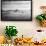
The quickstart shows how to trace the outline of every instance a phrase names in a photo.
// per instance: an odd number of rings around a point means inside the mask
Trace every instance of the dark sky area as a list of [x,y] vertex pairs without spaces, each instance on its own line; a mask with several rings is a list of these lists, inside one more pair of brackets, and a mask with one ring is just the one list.
[[4,1],[32,1],[30,0],[1,0]]

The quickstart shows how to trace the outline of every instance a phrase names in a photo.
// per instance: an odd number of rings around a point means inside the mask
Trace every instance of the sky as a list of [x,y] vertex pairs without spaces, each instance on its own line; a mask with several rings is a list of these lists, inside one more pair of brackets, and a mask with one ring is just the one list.
[[10,1],[12,2],[6,1],[8,2],[3,2],[2,6],[3,10],[17,10],[15,9],[24,10],[30,10],[31,8],[31,2],[29,1]]

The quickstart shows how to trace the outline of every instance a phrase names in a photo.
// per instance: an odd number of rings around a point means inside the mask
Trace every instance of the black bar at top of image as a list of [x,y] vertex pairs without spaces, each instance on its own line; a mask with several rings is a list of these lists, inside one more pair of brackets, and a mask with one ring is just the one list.
[[1,0],[4,1],[33,1],[31,0]]

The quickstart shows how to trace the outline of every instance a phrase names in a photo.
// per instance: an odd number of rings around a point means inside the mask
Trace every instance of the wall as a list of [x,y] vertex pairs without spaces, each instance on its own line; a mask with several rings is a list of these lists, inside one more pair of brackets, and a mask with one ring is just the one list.
[[0,35],[4,34],[6,24],[7,25],[12,25],[16,26],[18,31],[19,31],[18,36],[21,36],[23,34],[25,36],[31,36],[31,32],[34,32],[38,29],[42,29],[46,30],[46,28],[40,27],[36,21],[35,19],[36,15],[37,15],[41,13],[40,8],[40,6],[45,5],[46,5],[46,0],[33,0],[33,9],[32,7],[33,10],[32,21],[0,21]]

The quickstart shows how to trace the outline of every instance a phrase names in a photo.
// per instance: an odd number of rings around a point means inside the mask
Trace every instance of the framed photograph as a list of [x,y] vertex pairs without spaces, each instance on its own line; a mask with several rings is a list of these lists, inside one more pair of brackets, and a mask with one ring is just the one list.
[[1,21],[32,21],[32,0],[1,0]]

